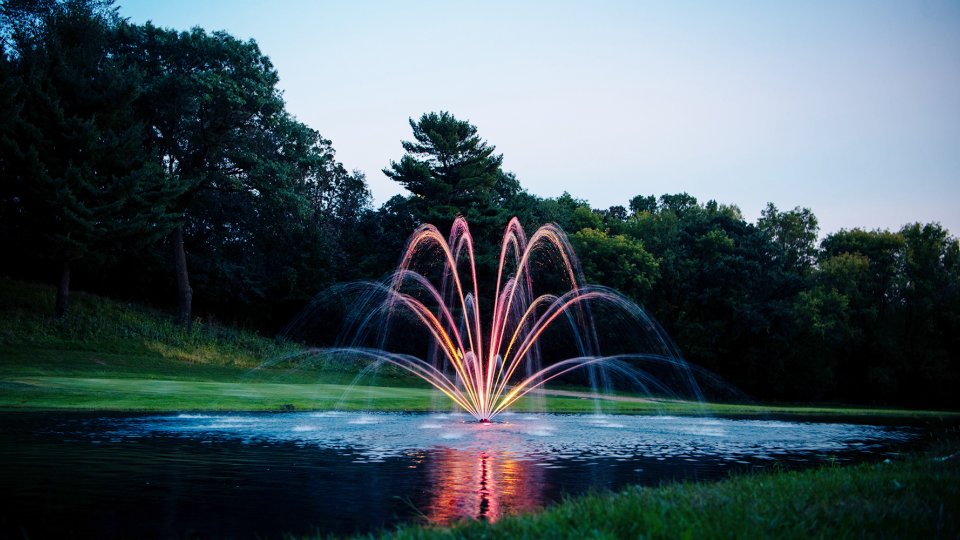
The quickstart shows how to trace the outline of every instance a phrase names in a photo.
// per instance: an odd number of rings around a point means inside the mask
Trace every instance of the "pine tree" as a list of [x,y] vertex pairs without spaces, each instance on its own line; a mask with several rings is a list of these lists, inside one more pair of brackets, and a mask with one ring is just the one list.
[[5,147],[8,203],[16,208],[6,209],[22,223],[21,230],[36,232],[37,251],[60,264],[60,275],[54,314],[59,318],[67,312],[72,267],[77,260],[97,261],[107,259],[114,244],[125,237],[156,238],[170,225],[164,203],[178,193],[162,183],[159,169],[145,151],[146,127],[135,120],[133,105],[139,94],[141,78],[138,71],[124,64],[112,51],[112,30],[118,19],[107,3],[77,1],[61,3],[37,3],[31,12],[22,6],[20,11],[3,11],[4,34],[10,36],[17,112],[12,135]]
[[416,218],[422,223],[432,223],[442,231],[447,231],[458,214],[467,218],[474,238],[477,261],[482,273],[493,275],[498,254],[499,237],[510,218],[510,213],[504,206],[504,202],[520,190],[519,184],[513,175],[502,170],[503,155],[494,153],[495,147],[482,140],[477,133],[477,128],[468,121],[459,120],[447,111],[424,113],[418,121],[410,120],[414,141],[401,141],[406,154],[397,162],[391,161],[389,168],[382,169],[385,175],[401,184],[412,193],[409,203]]
[[481,140],[477,133],[477,128],[467,121],[457,120],[450,112],[424,113],[418,121],[409,120],[415,141],[401,141],[406,153],[399,162],[391,162],[390,167],[383,170],[384,174],[403,185],[420,201],[418,210],[423,221],[437,221],[438,226],[452,222],[458,213],[474,218],[488,215],[491,211],[502,172],[502,155],[494,154],[495,147]]

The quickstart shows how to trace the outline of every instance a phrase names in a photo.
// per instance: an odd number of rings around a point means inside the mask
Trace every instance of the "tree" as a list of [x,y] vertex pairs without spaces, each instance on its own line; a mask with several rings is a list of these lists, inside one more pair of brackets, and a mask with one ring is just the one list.
[[[254,41],[244,42],[220,31],[210,34],[198,28],[182,33],[157,28],[148,23],[143,26],[124,25],[121,29],[127,57],[144,68],[147,75],[143,97],[138,103],[142,117],[147,119],[152,136],[149,142],[168,181],[183,193],[170,209],[180,216],[170,236],[178,294],[178,318],[181,324],[190,324],[193,305],[193,293],[188,272],[187,233],[217,236],[228,246],[249,245],[250,229],[237,230],[234,217],[259,218],[264,204],[279,204],[294,213],[283,218],[284,211],[273,212],[282,224],[297,216],[297,206],[306,211],[303,194],[297,192],[296,183],[325,182],[323,174],[333,161],[329,143],[288,116],[277,86],[278,74]],[[238,213],[232,215],[221,203],[230,203]],[[203,253],[207,257],[224,253],[212,250]]]
[[601,216],[594,212],[585,200],[573,198],[569,193],[565,192],[558,197],[541,199],[536,202],[534,213],[536,217],[537,225],[545,223],[554,223],[558,225],[570,235],[585,228],[602,229],[603,223]]
[[849,323],[848,297],[835,289],[817,286],[798,292],[789,306],[789,315],[792,325],[785,329],[785,345],[781,353],[785,369],[782,375],[782,397],[794,400],[836,398],[838,389],[842,387],[837,372],[837,366],[844,361],[843,346],[850,338],[851,330]]
[[797,207],[792,210],[784,212],[779,211],[773,203],[768,203],[767,207],[762,212],[757,224],[761,232],[770,239],[775,249],[771,256],[776,260],[786,269],[801,275],[805,274],[810,268],[815,260],[817,251],[816,246],[818,227],[817,219],[810,209]]
[[371,223],[366,223],[370,230],[369,238],[376,238],[376,247],[368,242],[367,247],[373,247],[367,256],[364,265],[370,277],[378,278],[395,270],[405,244],[410,235],[420,223],[411,199],[402,195],[394,195],[379,208],[376,213],[376,219]]
[[603,219],[605,224],[609,227],[614,226],[618,228],[628,217],[628,213],[626,208],[620,205],[614,205],[605,210],[598,210],[597,212]]
[[605,231],[589,228],[584,228],[572,235],[570,239],[581,262],[585,277],[591,283],[599,284],[613,288],[641,303],[645,302],[658,277],[658,265],[653,256],[645,250],[641,241],[620,235],[608,235]]
[[23,236],[22,231],[15,230],[21,205],[19,189],[15,180],[15,155],[18,151],[17,129],[20,124],[20,111],[22,107],[18,99],[20,81],[16,74],[16,66],[7,53],[7,46],[0,50],[0,241],[5,247],[8,258],[12,258],[13,247]]
[[412,193],[409,203],[414,216],[420,223],[432,223],[443,231],[447,231],[458,214],[467,218],[474,241],[475,254],[480,276],[494,276],[498,256],[500,237],[511,216],[503,205],[519,193],[520,187],[515,177],[501,169],[503,156],[494,152],[496,148],[479,138],[476,127],[466,121],[458,119],[447,111],[424,113],[418,121],[408,119],[413,132],[414,140],[401,142],[405,153],[399,162],[392,161],[383,171],[386,176],[399,183]]
[[686,193],[680,193],[678,194],[665,194],[661,196],[659,204],[661,211],[667,211],[671,212],[679,218],[683,218],[691,211],[695,212],[699,210],[698,202],[696,198]]
[[477,128],[466,121],[459,120],[447,111],[424,113],[417,122],[409,118],[415,141],[401,141],[406,153],[399,162],[391,162],[389,168],[382,169],[385,175],[401,184],[423,202],[421,213],[425,219],[438,218],[443,221],[451,221],[459,213],[467,213],[472,210],[482,212],[488,209],[501,176],[502,155],[494,155],[495,147],[481,140],[477,133]]
[[822,268],[824,261],[846,254],[863,256],[868,262],[868,271],[859,282],[857,295],[861,300],[854,304],[863,307],[871,304],[877,315],[882,316],[886,311],[891,301],[899,295],[898,275],[901,271],[901,262],[905,243],[902,235],[887,231],[867,231],[860,229],[838,231],[827,236],[821,243],[820,263]]
[[132,236],[148,238],[164,231],[168,217],[164,211],[164,202],[178,193],[160,183],[159,169],[146,151],[146,128],[135,118],[133,104],[139,95],[141,74],[119,60],[112,32],[118,20],[109,2],[79,1],[64,2],[19,2],[3,6],[3,33],[8,39],[18,85],[15,98],[18,105],[13,137],[5,146],[8,187],[16,218],[28,224],[20,230],[41,232],[39,242],[48,256],[58,261],[61,268],[55,310],[57,318],[65,315],[68,305],[72,264],[79,259],[104,257],[108,248],[120,238]]
[[818,261],[819,270],[814,274],[813,286],[838,292],[846,298],[850,331],[842,343],[838,344],[839,358],[836,373],[841,386],[846,389],[846,399],[865,401],[880,399],[888,401],[895,399],[897,382],[894,366],[901,362],[897,344],[901,334],[901,317],[904,238],[899,234],[886,231],[868,231],[855,229],[838,231],[827,236],[821,243],[821,251]]
[[519,191],[519,184],[513,175],[501,170],[503,156],[494,153],[495,147],[482,140],[477,133],[477,128],[467,121],[457,119],[447,111],[424,113],[418,121],[409,120],[415,140],[401,142],[406,153],[399,162],[392,161],[382,173],[402,185],[414,195],[411,201],[416,216],[420,221],[433,223],[443,230],[447,229],[458,214],[464,215],[471,224],[471,228],[481,250],[491,243],[506,224],[508,218],[500,205],[502,201]]
[[230,313],[237,319],[256,318],[263,323],[288,311],[336,278],[338,270],[345,265],[344,237],[353,229],[368,195],[363,178],[350,175],[333,158],[332,148],[318,133],[286,115],[278,115],[266,130],[246,143],[257,153],[257,160],[246,164],[248,177],[228,189],[210,188],[197,190],[184,211],[184,245],[191,271],[191,284],[204,292],[195,307],[205,313]]
[[937,223],[926,224],[914,223],[903,227],[899,234],[904,238],[903,335],[901,340],[902,360],[895,368],[903,394],[912,401],[951,406],[957,406],[956,386],[960,364],[957,359],[960,354],[960,339],[957,334],[960,329],[960,243]]
[[642,241],[644,248],[658,261],[659,277],[651,289],[645,306],[676,340],[686,357],[699,366],[718,372],[729,382],[754,395],[768,397],[782,396],[781,375],[788,367],[779,362],[781,327],[788,326],[791,292],[783,290],[781,272],[767,255],[771,248],[768,241],[756,227],[746,222],[738,208],[709,201],[701,204],[691,196],[683,193],[655,198],[638,196],[631,201],[632,215],[621,225],[624,236]]
[[849,388],[847,397],[860,401],[909,403],[915,405],[956,406],[955,387],[958,377],[957,355],[960,350],[960,249],[957,242],[940,225],[915,223],[903,227],[899,232],[882,231],[844,230],[827,236],[821,244],[821,255],[815,286],[842,294],[848,303],[849,331],[838,347],[842,361],[838,374],[842,384]]
[[637,195],[629,200],[629,205],[632,215],[643,213],[643,212],[652,213],[657,210],[657,200],[655,196],[651,195],[649,196]]

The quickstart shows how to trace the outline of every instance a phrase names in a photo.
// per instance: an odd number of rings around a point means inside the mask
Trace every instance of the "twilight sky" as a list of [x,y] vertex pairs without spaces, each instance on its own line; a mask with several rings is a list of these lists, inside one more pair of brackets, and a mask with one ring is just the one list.
[[255,40],[276,65],[289,111],[332,141],[339,160],[348,168],[365,172],[377,206],[402,189],[379,171],[402,155],[400,140],[412,138],[407,118],[443,109],[478,126],[480,135],[504,154],[505,169],[515,172],[526,190],[543,197],[568,192],[598,208],[627,203],[633,195],[687,192],[700,199],[736,204],[752,222],[769,200],[782,209],[809,206],[819,218],[822,234],[853,227],[897,229],[906,222],[939,221],[955,235],[960,234],[960,2],[949,0],[758,2],[453,2],[189,0],[118,0],[122,17],[183,30],[197,26]]

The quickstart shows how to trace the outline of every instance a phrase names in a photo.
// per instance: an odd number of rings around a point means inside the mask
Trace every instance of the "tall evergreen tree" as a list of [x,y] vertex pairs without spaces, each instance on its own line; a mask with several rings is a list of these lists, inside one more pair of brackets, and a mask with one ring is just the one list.
[[385,175],[401,184],[413,194],[410,203],[416,217],[422,222],[433,223],[443,231],[449,228],[457,214],[465,216],[471,225],[481,266],[492,267],[495,248],[499,236],[510,217],[503,204],[519,191],[519,184],[513,175],[502,170],[503,155],[494,153],[495,147],[480,139],[476,127],[467,121],[458,119],[447,111],[424,113],[418,121],[410,120],[414,141],[402,141],[405,154],[399,162],[391,161],[390,166],[382,170]]
[[141,74],[118,60],[111,33],[118,21],[108,2],[77,1],[62,2],[19,2],[3,6],[4,34],[9,36],[17,87],[14,100],[19,104],[12,140],[6,146],[8,192],[12,194],[13,214],[26,225],[21,230],[41,233],[33,242],[61,266],[55,313],[60,318],[67,310],[72,266],[76,260],[102,257],[118,239],[133,235],[154,236],[165,227],[164,202],[177,193],[160,182],[159,168],[146,153],[146,128],[135,118],[133,104],[139,94]]
[[422,201],[420,211],[424,220],[435,220],[444,223],[451,221],[459,213],[467,214],[489,210],[501,173],[502,155],[494,154],[495,147],[488,144],[477,135],[477,128],[466,121],[456,119],[452,114],[444,111],[423,114],[417,123],[411,117],[409,121],[415,141],[401,141],[406,153],[399,162],[391,162],[390,167],[383,170],[384,174],[401,184]]
[[504,228],[512,216],[517,214],[516,203],[523,199],[519,183],[514,175],[502,169],[503,155],[495,153],[495,147],[480,138],[476,127],[467,121],[458,119],[447,111],[424,113],[418,121],[409,120],[414,136],[414,141],[401,141],[406,154],[397,162],[391,161],[389,168],[382,169],[385,175],[406,187],[412,194],[406,205],[418,222],[435,224],[441,231],[446,232],[457,215],[462,215],[468,220],[473,238],[480,286],[484,294],[490,294],[499,254],[499,245]]

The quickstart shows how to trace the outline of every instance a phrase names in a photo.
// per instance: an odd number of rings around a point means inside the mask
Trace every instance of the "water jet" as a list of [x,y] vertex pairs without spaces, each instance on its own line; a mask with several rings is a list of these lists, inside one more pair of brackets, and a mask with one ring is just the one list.
[[[613,289],[586,283],[575,253],[564,232],[553,223],[540,227],[528,238],[516,217],[510,220],[503,233],[494,278],[481,287],[472,236],[467,219],[458,216],[446,238],[433,224],[422,225],[410,236],[396,271],[384,281],[363,283],[361,296],[352,302],[346,325],[346,340],[338,347],[321,350],[328,357],[342,356],[365,359],[373,367],[393,365],[429,383],[458,408],[472,415],[479,423],[487,423],[547,383],[577,370],[587,370],[593,396],[599,387],[607,385],[613,372],[628,378],[643,393],[700,400],[700,391],[689,367],[657,322],[639,306]],[[628,331],[610,331],[610,320],[629,321]],[[627,336],[641,344],[635,349],[623,350]],[[482,302],[480,291],[493,288],[489,305]],[[417,333],[423,336],[424,346],[411,346]],[[606,310],[616,313],[601,320],[596,313]],[[551,354],[544,355],[545,342]]]

